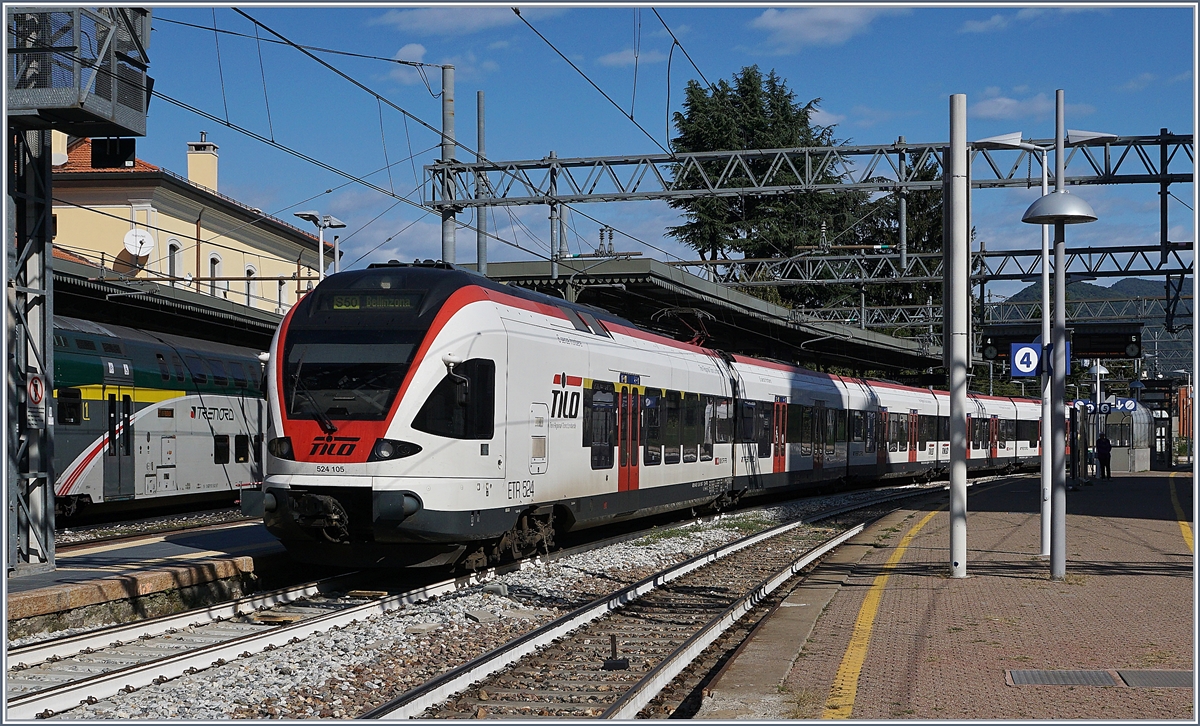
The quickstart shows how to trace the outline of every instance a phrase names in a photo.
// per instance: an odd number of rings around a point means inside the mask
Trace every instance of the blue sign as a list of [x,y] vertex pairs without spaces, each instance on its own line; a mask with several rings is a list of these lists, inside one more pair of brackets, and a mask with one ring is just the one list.
[[1118,397],[1113,405],[1113,411],[1126,411],[1131,412],[1137,410],[1137,402],[1133,399]]
[[[1044,346],[1045,354],[1043,357],[1043,362],[1044,372],[1049,374],[1052,373],[1053,361],[1053,343]],[[1067,374],[1070,374],[1071,358],[1071,346],[1070,341],[1066,341],[1066,354]]]
[[1042,346],[1038,343],[1011,343],[1011,377],[1037,377],[1041,372],[1041,366]]

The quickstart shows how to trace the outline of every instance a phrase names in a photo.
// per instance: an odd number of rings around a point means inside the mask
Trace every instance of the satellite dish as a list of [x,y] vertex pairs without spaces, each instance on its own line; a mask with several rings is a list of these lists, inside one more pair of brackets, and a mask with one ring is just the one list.
[[132,255],[136,257],[143,257],[148,255],[154,250],[154,239],[147,231],[139,229],[132,229],[125,234],[123,242],[125,249]]

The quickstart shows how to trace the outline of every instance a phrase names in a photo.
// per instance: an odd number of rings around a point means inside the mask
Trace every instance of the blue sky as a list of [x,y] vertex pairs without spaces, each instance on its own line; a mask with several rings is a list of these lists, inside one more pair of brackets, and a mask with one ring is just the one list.
[[[755,63],[784,77],[800,102],[821,98],[819,123],[836,123],[836,137],[857,144],[947,141],[949,95],[962,92],[968,96],[968,139],[1021,130],[1026,138],[1053,138],[1055,89],[1065,89],[1067,127],[1128,135],[1195,132],[1195,20],[1193,7],[1005,6],[920,7],[873,5],[686,7],[664,3],[657,11],[710,82]],[[246,6],[244,11],[298,44],[456,67],[457,135],[469,148],[475,148],[476,90],[486,93],[487,156],[494,160],[589,156],[654,153],[667,144],[667,110],[677,111],[686,82],[698,75],[648,5],[610,7],[521,5],[523,16],[622,107],[620,112],[514,15],[509,5],[404,7],[294,7]],[[150,55],[156,90],[354,175],[366,175],[392,162],[391,171],[370,175],[371,182],[407,195],[437,155],[435,135],[294,49],[170,23],[179,20],[254,36],[254,25],[230,8],[161,6],[155,9]],[[436,217],[345,179],[157,98],[151,104],[147,138],[137,140],[139,158],[185,173],[187,144],[203,129],[220,148],[220,191],[288,220],[294,210],[317,209],[343,219],[344,266],[440,256],[440,222]],[[664,233],[680,219],[664,202],[581,205],[570,217],[572,252],[594,248],[600,222],[629,235],[615,246],[659,258],[695,258]],[[1071,229],[1068,246],[1157,243],[1159,190],[1153,184],[1075,188],[1097,211],[1101,221]],[[440,70],[426,67],[428,87],[416,69],[380,60],[317,54],[351,77],[434,127],[440,127]],[[1039,247],[1041,233],[1018,219],[1039,191],[1035,190],[979,190],[974,196],[973,223],[989,249]],[[549,225],[545,206],[495,210],[491,230],[526,247],[546,249]],[[1194,184],[1171,187],[1170,240],[1194,241]],[[458,261],[474,261],[475,232],[459,230]],[[489,260],[531,259],[530,255],[492,241]],[[649,136],[622,114],[632,107],[635,118]],[[995,288],[1010,294],[1020,285]]]

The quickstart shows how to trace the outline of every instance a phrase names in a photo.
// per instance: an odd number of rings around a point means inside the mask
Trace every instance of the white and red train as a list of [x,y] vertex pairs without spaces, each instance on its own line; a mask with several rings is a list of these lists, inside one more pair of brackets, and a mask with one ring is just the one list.
[[[677,509],[720,506],[755,495],[853,485],[891,477],[936,474],[948,466],[948,394],[871,380],[818,373],[786,364],[732,355],[663,337],[597,309],[510,286],[441,263],[391,264],[330,276],[290,311],[272,341],[268,374],[269,425],[264,500],[265,525],[302,561],[352,566],[463,565],[475,567],[548,544],[556,533]],[[972,395],[970,399],[970,468],[1036,467],[1040,440],[1039,401]]]

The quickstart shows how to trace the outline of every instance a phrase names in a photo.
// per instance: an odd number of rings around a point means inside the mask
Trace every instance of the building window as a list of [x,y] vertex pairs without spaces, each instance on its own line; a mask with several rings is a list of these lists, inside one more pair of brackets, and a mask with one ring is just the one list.
[[182,273],[182,247],[178,240],[172,238],[168,244],[167,267],[167,274],[172,279],[171,286],[177,286],[177,282],[173,279],[180,277]]
[[245,304],[248,306],[253,306],[253,301],[255,294],[255,283],[253,279],[257,271],[252,266],[246,266],[245,273],[246,278],[245,283]]
[[217,255],[212,255],[209,259],[209,279],[210,295],[217,296],[220,288],[217,279],[221,274],[221,258]]

